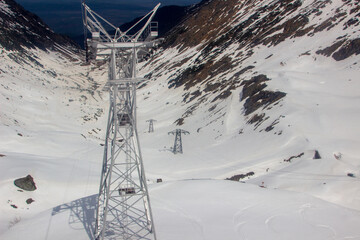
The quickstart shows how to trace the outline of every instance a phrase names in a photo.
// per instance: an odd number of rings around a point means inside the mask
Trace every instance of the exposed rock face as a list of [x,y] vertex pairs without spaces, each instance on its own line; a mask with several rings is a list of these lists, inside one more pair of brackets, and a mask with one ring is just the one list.
[[226,178],[226,180],[236,181],[240,181],[240,180],[245,178],[248,177],[252,176],[256,173],[252,172],[247,172],[249,173],[243,174],[235,175],[229,178]]
[[264,75],[259,75],[254,77],[249,80],[242,83],[244,85],[241,98],[240,100],[246,100],[244,104],[245,115],[249,115],[261,107],[265,107],[271,104],[276,102],[287,95],[285,93],[278,91],[275,92],[263,90],[267,85],[263,82],[271,80]]
[[33,198],[28,198],[26,201],[27,204],[30,204],[36,200],[31,199]]
[[[211,115],[218,115],[219,120],[224,113],[219,107],[219,103],[227,100],[239,88],[243,88],[243,95],[240,100],[244,108],[243,113],[250,124],[258,124],[268,117],[266,111],[279,102],[280,99],[286,98],[286,93],[269,88],[270,84],[264,84],[270,79],[251,84],[252,79],[267,73],[261,71],[261,64],[253,59],[266,49],[282,49],[282,46],[293,44],[294,48],[301,39],[313,39],[314,44],[303,50],[302,54],[310,56],[315,59],[321,55],[340,61],[360,53],[360,42],[356,32],[360,23],[359,18],[360,2],[355,0],[339,1],[264,0],[211,0],[203,1],[179,24],[169,32],[159,50],[151,62],[144,65],[151,65],[151,79],[158,79],[166,75],[167,79],[167,87],[171,90],[183,89],[183,104],[187,107],[183,114],[176,117],[181,120],[181,124],[186,123],[188,117],[195,114],[203,104],[212,103],[208,108]],[[274,61],[279,52],[275,51],[264,57],[268,62]],[[170,54],[177,57],[170,60],[165,57]],[[302,53],[296,53],[292,58],[296,58]],[[280,62],[281,67],[287,63]]]
[[350,40],[345,43],[339,50],[335,52],[332,56],[335,60],[340,61],[345,59],[355,54],[357,55],[360,54],[360,38],[358,38],[356,39]]
[[[358,1],[343,1],[342,7],[339,5],[333,17],[327,18],[317,24],[310,23],[310,19],[315,15],[319,16],[323,14],[322,9],[327,8],[331,1],[316,1],[302,9],[303,5],[302,1],[296,0],[276,1],[272,1],[268,4],[262,6],[255,1],[239,1],[235,0],[227,1],[216,0],[204,2],[201,6],[201,8],[190,17],[182,24],[177,26],[167,37],[163,47],[180,47],[180,51],[185,48],[197,46],[200,42],[202,45],[201,53],[194,65],[186,69],[176,78],[168,83],[171,86],[178,86],[184,83],[186,87],[194,83],[195,78],[197,83],[207,78],[212,72],[219,72],[218,69],[225,69],[219,73],[235,65],[234,62],[221,60],[214,61],[215,58],[226,50],[233,42],[239,42],[239,48],[247,52],[247,56],[252,54],[251,49],[259,45],[274,46],[290,38],[301,37],[306,35],[311,37],[320,32],[324,31],[328,31],[338,24],[343,24],[345,28],[353,25],[356,26],[360,23],[357,19],[360,6]],[[345,59],[354,54],[359,54],[359,39],[349,40],[345,39],[335,45],[337,47],[332,46],[333,52],[341,46],[343,47],[333,55],[333,58],[339,61]],[[356,5],[348,14],[343,8],[347,5]],[[346,21],[346,17],[352,19]],[[208,16],[212,16],[210,20]]]
[[29,191],[35,191],[37,189],[33,178],[31,175],[27,175],[26,177],[20,178],[15,180],[14,183],[16,186],[24,190]]

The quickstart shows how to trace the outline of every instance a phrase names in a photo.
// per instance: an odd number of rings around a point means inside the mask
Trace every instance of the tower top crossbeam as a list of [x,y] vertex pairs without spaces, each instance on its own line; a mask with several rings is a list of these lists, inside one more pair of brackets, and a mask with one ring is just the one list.
[[[85,31],[85,38],[89,31],[91,34],[91,38],[87,39],[85,44],[87,45],[91,54],[90,58],[93,59],[109,56],[111,53],[110,49],[122,49],[145,48],[150,48],[154,46],[156,41],[152,41],[154,36],[157,36],[157,29],[152,29],[152,20],[156,12],[160,6],[160,3],[155,6],[152,10],[138,21],[135,24],[125,31],[121,31],[119,27],[117,27],[91,9],[84,1],[82,1],[83,15],[83,20]],[[141,28],[134,34],[130,35],[130,32],[137,28]]]
[[177,129],[175,130],[174,130],[170,132],[168,132],[169,136],[171,133],[173,135],[179,133],[186,134],[184,135],[191,134],[187,131],[182,129]]

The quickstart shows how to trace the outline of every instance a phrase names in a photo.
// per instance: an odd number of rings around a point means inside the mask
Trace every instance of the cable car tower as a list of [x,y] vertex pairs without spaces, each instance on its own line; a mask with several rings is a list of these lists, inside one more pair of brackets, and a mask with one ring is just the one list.
[[148,132],[150,133],[154,132],[154,128],[153,123],[157,121],[153,119],[150,119],[145,122],[149,122],[149,127]]
[[191,133],[188,132],[188,131],[181,129],[176,129],[176,130],[169,132],[168,131],[168,135],[173,134],[171,135],[175,135],[175,140],[174,144],[172,148],[172,152],[175,154],[179,153],[181,154],[183,153],[182,142],[182,134],[186,135]]
[[[90,32],[92,36],[86,43],[89,54],[87,59],[94,60],[102,59],[109,62],[108,80],[104,88],[110,94],[110,103],[102,169],[96,214],[95,239],[100,240],[110,239],[133,240],[137,239],[156,240],[156,237],[143,163],[141,153],[137,130],[136,107],[136,85],[144,79],[137,77],[137,70],[136,66],[139,58],[147,53],[146,50],[156,45],[152,37],[157,37],[157,31],[151,21],[160,5],[159,3],[156,7],[129,29],[124,32],[93,11],[82,0],[83,20],[86,33]],[[137,32],[131,35],[130,31]]]

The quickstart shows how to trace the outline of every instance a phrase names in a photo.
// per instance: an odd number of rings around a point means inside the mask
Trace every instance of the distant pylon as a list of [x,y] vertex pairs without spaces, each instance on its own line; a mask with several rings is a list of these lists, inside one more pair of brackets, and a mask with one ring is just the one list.
[[175,135],[175,140],[174,145],[172,149],[172,152],[175,154],[179,153],[182,154],[183,152],[182,143],[182,139],[181,134],[189,134],[189,132],[181,129],[177,129],[175,130],[170,132],[167,134],[171,134]]
[[149,132],[154,132],[153,122],[157,122],[155,121],[157,120],[151,119],[150,119],[145,122],[149,122],[149,128],[148,132],[151,133]]

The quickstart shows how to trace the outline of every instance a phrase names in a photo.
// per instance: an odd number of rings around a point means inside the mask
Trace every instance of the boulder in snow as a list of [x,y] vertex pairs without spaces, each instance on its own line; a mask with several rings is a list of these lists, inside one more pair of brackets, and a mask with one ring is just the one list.
[[26,177],[17,179],[14,182],[15,186],[16,186],[24,190],[29,191],[33,191],[37,189],[33,178],[31,175],[27,175]]

